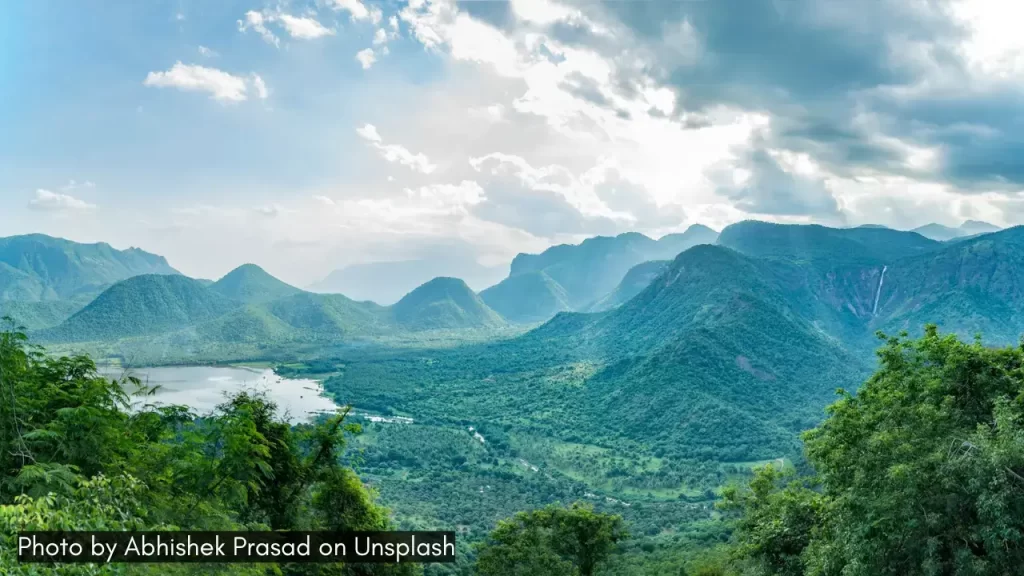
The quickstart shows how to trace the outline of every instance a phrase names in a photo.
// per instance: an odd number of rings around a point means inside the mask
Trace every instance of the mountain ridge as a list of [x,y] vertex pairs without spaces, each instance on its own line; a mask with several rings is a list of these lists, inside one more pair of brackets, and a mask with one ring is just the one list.
[[70,299],[96,295],[108,286],[125,279],[144,274],[157,274],[176,275],[181,274],[169,265],[165,258],[134,247],[119,251],[105,242],[86,244],[41,234],[0,237],[0,300],[37,301]]

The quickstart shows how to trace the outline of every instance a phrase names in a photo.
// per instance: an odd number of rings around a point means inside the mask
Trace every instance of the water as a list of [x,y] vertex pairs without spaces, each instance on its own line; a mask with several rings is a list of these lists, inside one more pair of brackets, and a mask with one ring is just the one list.
[[[244,368],[202,367],[134,368],[128,372],[150,386],[159,386],[157,392],[151,396],[133,399],[137,403],[149,403],[167,405],[187,405],[200,415],[208,414],[218,405],[224,402],[228,394],[242,390],[253,390],[266,392],[267,396],[278,405],[278,413],[293,423],[307,421],[319,413],[333,411],[338,407],[332,400],[321,395],[323,391],[321,384],[314,380],[281,378],[268,368],[263,370]],[[116,368],[100,369],[107,376],[120,377],[124,371]]]

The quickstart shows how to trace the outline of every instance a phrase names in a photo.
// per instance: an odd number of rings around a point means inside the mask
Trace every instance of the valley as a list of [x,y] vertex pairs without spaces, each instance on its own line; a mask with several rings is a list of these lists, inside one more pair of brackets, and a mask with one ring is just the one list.
[[[748,481],[755,467],[774,462],[789,470],[807,468],[799,434],[820,424],[838,389],[855,391],[876,368],[877,332],[920,334],[926,323],[967,339],[980,331],[988,344],[1016,343],[1024,324],[1024,228],[942,241],[878,226],[844,229],[747,221],[727,227],[720,234],[700,226],[656,241],[638,234],[602,237],[515,258],[508,277],[477,294],[460,279],[441,277],[427,281],[389,306],[300,290],[247,263],[214,282],[191,279],[147,256],[137,268],[110,266],[110,274],[44,284],[22,272],[10,273],[0,310],[28,328],[30,336],[55,353],[82,352],[129,367],[207,365],[221,368],[156,368],[151,371],[230,370],[229,364],[269,365],[284,381],[319,382],[336,404],[354,406],[350,420],[362,425],[344,458],[390,507],[400,528],[458,530],[470,545],[481,540],[498,521],[519,511],[582,500],[627,519],[634,536],[624,559],[639,574],[650,551],[705,548],[727,539],[730,531],[715,505],[727,487]],[[430,567],[430,574],[456,573],[459,568]],[[285,407],[288,395],[270,396]]]

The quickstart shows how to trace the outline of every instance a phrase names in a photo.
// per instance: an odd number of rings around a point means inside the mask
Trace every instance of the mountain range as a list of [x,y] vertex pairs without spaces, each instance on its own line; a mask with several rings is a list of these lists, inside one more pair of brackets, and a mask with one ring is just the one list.
[[552,247],[539,254],[519,254],[512,261],[508,278],[480,293],[485,302],[512,322],[529,322],[549,318],[558,312],[568,310],[583,310],[597,306],[597,301],[605,298],[616,289],[631,268],[646,261],[670,259],[689,248],[701,244],[710,244],[716,241],[718,233],[706,226],[692,225],[684,233],[667,235],[657,240],[638,233],[627,233],[612,237],[592,237],[577,245],[564,244]]
[[[128,339],[161,339],[171,350],[215,342],[224,347],[236,342],[270,347],[319,342],[347,343],[436,331],[504,331],[508,323],[538,324],[556,318],[545,330],[565,324],[564,313],[627,310],[652,283],[672,273],[676,250],[684,254],[699,246],[713,244],[750,258],[761,277],[786,295],[787,309],[848,348],[867,347],[874,329],[913,329],[918,322],[933,321],[963,335],[979,330],[1003,340],[1014,340],[1019,329],[1018,270],[1022,270],[1018,228],[946,242],[882,227],[835,228],[813,225],[785,225],[748,221],[729,226],[719,234],[701,226],[656,240],[635,233],[589,239],[578,245],[558,245],[538,254],[516,256],[507,278],[476,295],[461,279],[438,277],[415,288],[390,307],[335,294],[314,294],[284,283],[253,264],[242,265],[215,282],[185,278],[162,258],[136,249],[118,251],[104,244],[84,245],[37,235],[2,239],[4,264],[36,279],[22,286],[45,286],[45,290],[21,291],[22,299],[7,298],[0,307],[49,342],[106,342]],[[88,300],[89,293],[120,276],[127,276]],[[628,334],[617,345],[636,339]]]
[[551,320],[519,337],[429,354],[430,364],[404,358],[390,366],[391,375],[369,364],[351,363],[337,392],[342,400],[393,412],[439,419],[472,412],[478,421],[571,444],[589,437],[591,443],[630,453],[642,445],[648,454],[725,464],[799,456],[798,433],[816,424],[838,387],[854,391],[873,368],[877,329],[892,335],[904,330],[919,335],[925,323],[937,323],[943,331],[969,338],[980,330],[989,344],[1016,343],[1024,327],[1024,226],[949,243],[928,239],[916,233],[877,227],[842,229],[803,225],[781,225],[749,221],[724,228],[716,245],[696,245],[668,261],[643,264],[621,281],[617,291],[644,285],[631,298],[599,312],[560,311]]
[[115,282],[140,274],[178,274],[164,258],[136,248],[117,250],[105,243],[83,244],[38,234],[0,238],[0,301],[29,302],[90,299]]
[[[583,430],[614,445],[633,441],[684,458],[713,457],[722,461],[769,459],[796,449],[798,432],[815,423],[837,387],[853,388],[870,369],[876,330],[919,332],[926,322],[967,338],[980,331],[992,343],[1016,342],[1024,328],[1024,226],[945,242],[882,227],[834,228],[749,221],[730,225],[719,234],[700,228],[656,241],[638,234],[599,238],[515,258],[507,279],[477,294],[463,280],[439,276],[414,289],[391,306],[300,290],[247,263],[212,283],[174,274],[142,274],[118,281],[66,318],[35,331],[35,337],[48,344],[95,345],[106,354],[152,362],[300,357],[340,354],[368,343],[415,342],[430,348],[433,335],[481,335],[453,348],[431,349],[428,362],[403,360],[382,371],[359,372],[377,364],[352,363],[343,392],[359,403],[443,419],[452,402],[469,402],[482,420],[521,426],[525,399],[529,425],[550,431]],[[40,301],[10,301],[21,314],[37,313],[39,322],[54,322],[31,308]],[[530,331],[508,328],[516,321],[540,324]],[[52,286],[67,285],[50,275]]]
[[985,222],[973,220],[967,220],[958,227],[954,228],[934,223],[932,223],[910,230],[931,239],[939,241],[946,241],[998,231],[1001,228]]

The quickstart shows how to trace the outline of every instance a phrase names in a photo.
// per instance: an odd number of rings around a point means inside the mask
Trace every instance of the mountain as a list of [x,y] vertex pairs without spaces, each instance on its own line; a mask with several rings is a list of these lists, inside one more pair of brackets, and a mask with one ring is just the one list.
[[479,289],[492,285],[501,280],[505,273],[504,269],[497,267],[487,267],[477,264],[470,254],[462,258],[426,259],[356,264],[331,272],[325,279],[308,287],[312,292],[341,294],[358,301],[368,300],[384,305],[392,304],[417,287],[436,277],[442,276],[462,278],[468,284]]
[[113,340],[129,337],[156,334],[196,325],[220,316],[238,307],[239,303],[207,289],[201,283],[181,275],[142,275],[123,280],[105,291],[93,301],[58,326],[41,332],[39,336],[42,340],[71,342]]
[[520,254],[515,257],[511,265],[510,277],[529,272],[542,271],[561,286],[567,295],[569,305],[574,309],[580,309],[605,296],[615,289],[629,269],[643,261],[671,259],[679,253],[695,245],[713,243],[718,234],[703,225],[693,225],[684,233],[667,235],[656,241],[639,233],[626,233],[613,237],[596,237],[585,240],[580,245],[560,245],[552,247],[539,254]]
[[[799,454],[798,433],[817,422],[839,386],[854,388],[869,362],[853,355],[795,310],[772,267],[788,265],[759,261],[722,246],[698,245],[676,256],[650,284],[618,308],[598,313],[563,312],[522,337],[422,355],[432,360],[388,364],[389,377],[381,378],[384,369],[352,366],[338,390],[340,401],[438,419],[471,413],[473,421],[516,430],[526,446],[534,436],[549,436],[557,443],[587,444],[625,453],[659,454],[667,458],[722,462],[746,462]],[[549,464],[573,468],[555,455]],[[665,487],[677,488],[682,481],[666,479]]]
[[968,339],[980,331],[990,343],[1016,343],[1024,330],[1024,227],[1016,227],[952,243],[936,252],[895,262],[887,267],[877,295],[877,312],[873,324],[890,332],[904,329],[918,331],[925,322],[937,323],[944,330]]
[[929,224],[913,229],[912,231],[934,240],[941,241],[947,241],[959,238],[994,232],[1001,229],[997,226],[984,222],[972,220],[966,220],[961,226],[954,228],[934,223]]
[[209,285],[210,290],[227,298],[248,304],[265,302],[300,293],[300,290],[279,280],[266,272],[261,268],[253,264],[245,264],[235,269],[213,284]]
[[655,254],[650,255],[656,259],[670,260],[680,253],[694,246],[702,244],[715,244],[720,234],[709,227],[699,224],[693,224],[682,233],[674,233],[663,236],[657,241],[658,247]]
[[386,334],[394,331],[384,308],[369,302],[355,302],[341,295],[300,292],[293,295],[236,309],[221,317],[196,327],[196,332],[207,341],[237,344],[241,343],[272,346],[290,342],[306,343],[328,341],[334,343]]
[[415,331],[444,329],[489,328],[501,326],[504,322],[500,315],[493,310],[460,279],[443,277],[439,277],[419,286],[400,300],[389,309],[396,324],[406,329]]
[[864,227],[839,229],[816,225],[791,225],[754,221],[745,221],[725,227],[719,237],[717,243],[754,257],[795,262],[820,262],[830,264],[879,264],[915,254],[921,254],[940,248],[941,244],[916,233],[900,231],[884,228]]
[[663,260],[655,260],[642,263],[635,266],[628,271],[618,286],[611,293],[587,307],[586,312],[599,312],[617,307],[636,296],[664,271],[670,262]]
[[0,300],[36,301],[69,299],[86,296],[94,296],[113,283],[135,276],[146,274],[178,274],[164,258],[136,248],[117,250],[105,243],[83,244],[39,234],[0,238]]
[[565,290],[545,273],[541,271],[533,271],[511,276],[498,284],[478,293],[484,303],[510,322],[529,323],[547,320],[559,312],[571,309]]

